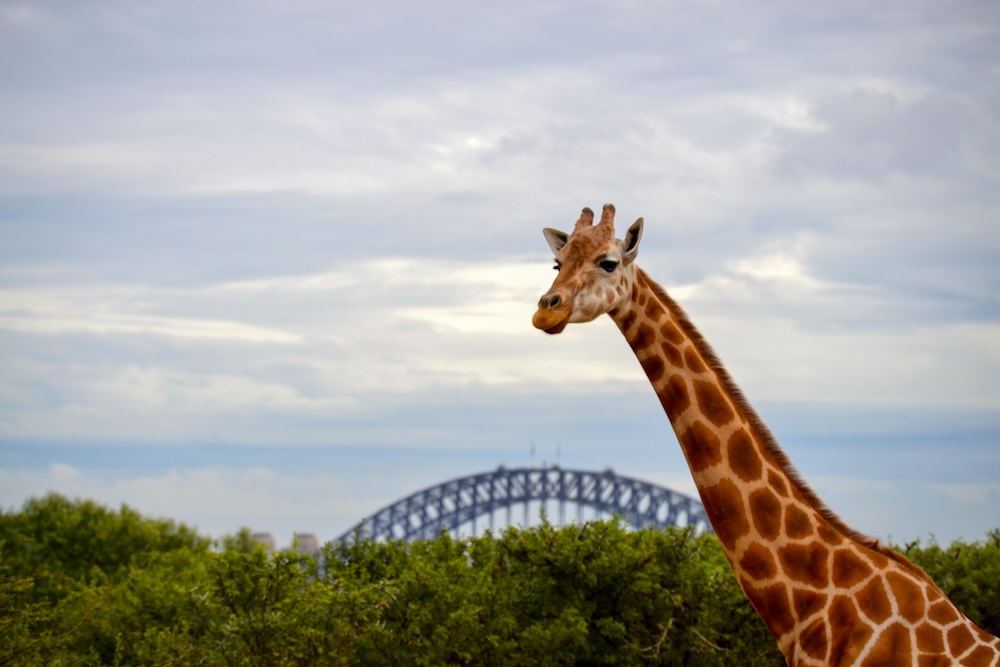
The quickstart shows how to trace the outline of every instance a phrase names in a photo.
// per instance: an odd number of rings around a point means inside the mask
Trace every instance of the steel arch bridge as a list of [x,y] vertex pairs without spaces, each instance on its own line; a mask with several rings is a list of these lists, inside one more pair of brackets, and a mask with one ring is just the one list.
[[650,483],[616,474],[610,469],[599,472],[565,469],[557,466],[507,469],[501,465],[497,470],[454,479],[415,493],[381,509],[338,538],[339,542],[351,541],[355,536],[361,539],[414,541],[434,538],[444,529],[458,536],[460,527],[471,525],[471,534],[476,535],[477,523],[487,518],[491,531],[498,511],[506,511],[506,525],[512,525],[512,511],[515,506],[523,506],[523,525],[529,525],[529,509],[533,504],[546,510],[551,502],[558,503],[559,523],[565,523],[566,504],[576,505],[576,521],[582,521],[586,510],[594,517],[620,516],[630,525],[638,529],[650,527],[661,529],[668,526],[692,526],[699,530],[712,532],[703,505],[695,499]]

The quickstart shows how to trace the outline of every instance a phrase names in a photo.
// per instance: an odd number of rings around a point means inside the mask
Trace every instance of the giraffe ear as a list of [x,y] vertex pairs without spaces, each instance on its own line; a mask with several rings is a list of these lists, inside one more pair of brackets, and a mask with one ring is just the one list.
[[566,244],[569,238],[568,234],[558,230],[550,228],[543,229],[543,234],[551,249],[554,255],[557,255]]
[[643,218],[639,217],[630,227],[627,231],[623,240],[623,261],[627,264],[633,262],[637,255],[639,243],[642,235],[643,223]]

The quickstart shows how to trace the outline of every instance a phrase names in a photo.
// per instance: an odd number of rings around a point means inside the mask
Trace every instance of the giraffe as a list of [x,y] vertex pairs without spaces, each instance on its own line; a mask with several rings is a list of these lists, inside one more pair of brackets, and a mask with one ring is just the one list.
[[551,335],[561,333],[569,323],[589,322],[606,313],[622,331],[654,389],[677,436],[713,528],[742,589],[771,632],[789,665],[901,665],[920,667],[952,665],[1000,667],[1000,641],[968,620],[921,569],[878,541],[853,530],[824,505],[793,468],[790,461],[681,308],[635,262],[644,222],[640,217],[620,240],[615,238],[614,206],[606,203],[597,226],[590,208],[584,208],[571,234],[548,228],[542,231],[556,258],[557,277],[539,302],[532,324]]

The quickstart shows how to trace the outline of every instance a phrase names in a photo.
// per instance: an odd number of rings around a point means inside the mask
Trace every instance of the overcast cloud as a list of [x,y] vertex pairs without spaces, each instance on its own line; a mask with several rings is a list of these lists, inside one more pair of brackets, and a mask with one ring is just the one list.
[[857,529],[896,540],[978,538],[1000,524],[1000,79],[1000,6],[993,2],[694,2],[337,3],[309,2],[0,2],[0,504],[9,508],[50,489],[186,521],[215,536],[249,525],[287,542],[294,529],[331,539],[370,512],[422,487],[503,464],[605,468],[695,492],[669,425],[628,347],[608,320],[547,337],[530,326],[534,303],[553,278],[542,226],[570,228],[581,207],[616,203],[620,228],[642,215],[647,222],[639,262],[684,305],[820,496]]

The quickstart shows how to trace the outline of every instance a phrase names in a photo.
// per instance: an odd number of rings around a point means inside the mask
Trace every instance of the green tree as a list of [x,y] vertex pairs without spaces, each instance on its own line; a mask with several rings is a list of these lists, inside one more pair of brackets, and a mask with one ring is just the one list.
[[208,550],[211,541],[199,536],[191,528],[167,520],[147,519],[124,504],[117,513],[89,500],[70,500],[58,494],[53,493],[40,498],[32,498],[25,502],[20,512],[0,512],[0,539],[9,555],[8,567],[12,575],[33,577],[35,582],[31,592],[34,598],[46,597],[53,603],[81,584],[94,583],[119,576],[136,557],[179,549]]

